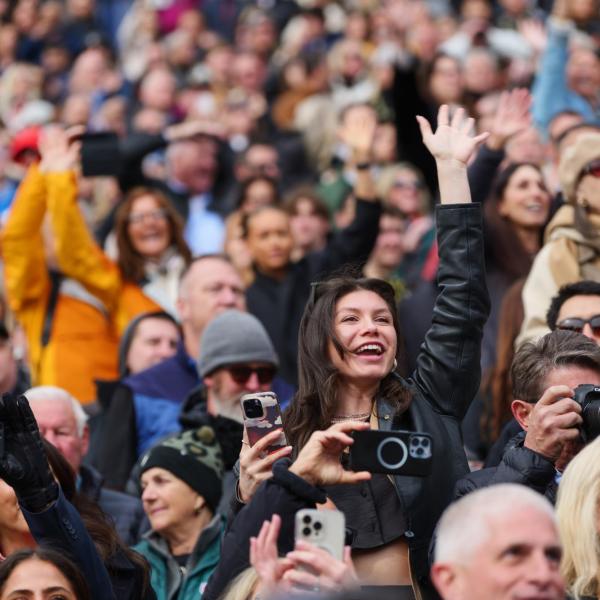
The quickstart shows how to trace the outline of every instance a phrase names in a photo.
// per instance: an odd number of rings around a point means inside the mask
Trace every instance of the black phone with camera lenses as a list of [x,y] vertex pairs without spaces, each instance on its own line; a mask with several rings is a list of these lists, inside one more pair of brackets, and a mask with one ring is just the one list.
[[422,477],[431,475],[433,454],[433,438],[428,433],[404,431],[389,431],[367,430],[351,432],[354,442],[350,447],[350,458],[349,467],[354,471],[367,471],[374,473]]

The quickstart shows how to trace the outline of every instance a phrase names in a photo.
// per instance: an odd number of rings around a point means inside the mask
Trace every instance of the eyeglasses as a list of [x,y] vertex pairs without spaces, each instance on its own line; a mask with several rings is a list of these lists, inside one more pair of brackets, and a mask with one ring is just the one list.
[[235,383],[239,385],[245,385],[254,372],[256,373],[258,381],[262,385],[271,383],[275,375],[275,368],[270,366],[254,367],[239,365],[235,365],[231,366],[225,367],[230,374]]
[[588,319],[576,318],[569,318],[565,319],[559,323],[557,323],[557,329],[562,330],[573,331],[581,334],[586,324],[588,324],[592,330],[593,334],[600,337],[600,315],[595,315]]
[[165,209],[159,209],[143,213],[133,213],[128,216],[127,220],[129,224],[140,224],[147,220],[153,221],[157,221],[166,219],[167,215]]
[[413,182],[403,181],[395,181],[392,186],[397,189],[412,190],[417,191],[423,189],[423,184],[418,181]]
[[598,159],[593,161],[586,165],[582,171],[582,176],[587,175],[591,175],[596,178],[600,178],[600,159]]

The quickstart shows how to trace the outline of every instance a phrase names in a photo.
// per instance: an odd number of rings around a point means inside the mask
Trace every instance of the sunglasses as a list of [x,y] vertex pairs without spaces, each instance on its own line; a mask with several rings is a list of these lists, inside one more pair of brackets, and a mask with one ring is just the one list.
[[589,324],[594,335],[600,336],[600,315],[595,315],[588,319],[576,318],[569,318],[565,319],[559,323],[557,323],[557,329],[562,330],[573,331],[581,334],[586,324]]
[[586,165],[582,171],[582,176],[587,175],[591,175],[596,178],[600,178],[600,159],[598,159],[593,161]]
[[239,365],[225,367],[236,384],[241,385],[245,385],[254,372],[256,373],[258,381],[262,385],[271,383],[275,375],[275,368],[270,366],[254,367]]

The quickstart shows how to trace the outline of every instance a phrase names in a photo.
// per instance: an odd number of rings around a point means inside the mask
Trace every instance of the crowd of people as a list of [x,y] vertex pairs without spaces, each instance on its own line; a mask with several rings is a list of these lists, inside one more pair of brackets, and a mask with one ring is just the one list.
[[[600,599],[600,147],[600,3],[593,0],[17,0],[0,6],[0,600],[65,598],[69,600],[243,600],[296,597],[450,600],[493,599]],[[363,443],[375,437],[405,448],[397,466]],[[260,423],[240,401],[248,393],[263,410]]]

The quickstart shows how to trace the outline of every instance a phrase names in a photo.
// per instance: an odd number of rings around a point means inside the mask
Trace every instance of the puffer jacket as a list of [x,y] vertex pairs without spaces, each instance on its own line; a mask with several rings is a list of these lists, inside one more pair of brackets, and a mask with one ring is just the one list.
[[[415,430],[430,433],[434,438],[432,474],[426,478],[400,476],[394,477],[395,488],[404,511],[406,526],[405,536],[408,546],[413,585],[420,590],[423,598],[437,598],[429,581],[428,547],[437,521],[452,499],[455,483],[469,471],[461,434],[461,421],[478,389],[480,381],[480,351],[483,327],[489,312],[489,299],[485,283],[481,206],[477,204],[437,206],[437,227],[440,262],[438,276],[440,290],[432,316],[432,324],[426,336],[413,375],[404,382],[413,395],[407,412]],[[216,600],[228,582],[248,565],[248,539],[257,534],[263,521],[279,510],[289,513],[281,503],[282,496],[265,497],[265,489],[263,493],[244,507],[233,522],[224,542],[221,562],[207,589],[205,600]],[[377,408],[379,430],[393,430],[397,419],[390,402],[379,398]],[[280,536],[280,552],[290,551],[294,544],[292,528],[287,527]],[[315,502],[318,494],[304,489],[303,496]]]
[[497,466],[482,469],[471,473],[459,480],[455,489],[455,497],[459,498],[478,489],[501,483],[513,483],[523,485],[545,496],[553,504],[555,504],[558,485],[557,478],[557,472],[552,461],[532,450],[523,446],[526,432],[522,431],[508,442],[501,460]]
[[225,519],[218,513],[201,533],[193,551],[189,556],[185,569],[181,569],[169,550],[167,541],[154,531],[150,531],[134,549],[147,559],[151,567],[151,584],[156,594],[157,600],[198,600],[202,598],[209,578],[219,562],[221,541],[225,528]]
[[[105,256],[92,238],[77,204],[77,188],[74,174],[70,172],[42,174],[36,166],[32,166],[19,188],[8,219],[2,231],[1,246],[7,297],[11,309],[24,330],[27,338],[28,358],[33,385],[54,385],[64,388],[83,403],[95,401],[95,379],[111,379],[117,376],[118,336],[130,319],[140,313],[159,309],[158,305],[144,294],[137,285],[123,281],[117,266]],[[51,327],[46,334],[48,313],[53,291],[53,282],[48,269],[42,227],[47,210],[50,217],[57,262],[61,272],[59,284]]]

